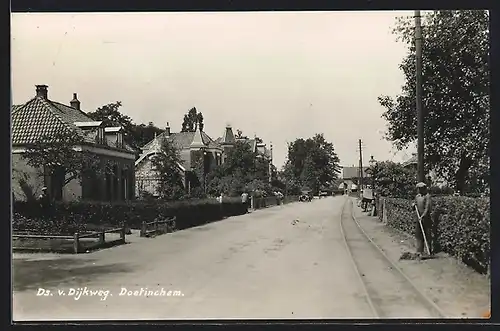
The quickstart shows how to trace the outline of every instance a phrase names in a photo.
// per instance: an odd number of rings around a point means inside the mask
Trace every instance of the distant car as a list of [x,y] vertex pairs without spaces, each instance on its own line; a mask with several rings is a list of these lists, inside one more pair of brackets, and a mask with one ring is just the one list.
[[312,200],[312,193],[309,191],[303,191],[301,195],[299,197],[299,201],[306,202],[311,202]]
[[319,194],[320,199],[321,197],[325,197],[328,196],[328,192],[324,191],[321,191]]

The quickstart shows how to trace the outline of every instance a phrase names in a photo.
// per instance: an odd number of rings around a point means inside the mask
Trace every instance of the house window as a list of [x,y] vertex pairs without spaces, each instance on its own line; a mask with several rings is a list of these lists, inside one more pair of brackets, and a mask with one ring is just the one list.
[[119,148],[123,148],[123,136],[122,132],[118,132],[117,137],[117,147]]
[[126,168],[125,167],[122,171],[122,198],[123,200],[127,200],[128,198],[128,188],[129,190],[128,183],[128,179],[127,177],[128,173],[128,169]]
[[135,192],[134,191],[134,175],[133,170],[128,172],[128,199],[133,199],[134,197]]
[[112,185],[112,176],[111,171],[108,167],[106,170],[105,180],[106,184],[106,195],[105,199],[108,201],[112,200],[111,199],[112,193],[111,183]]
[[120,178],[119,177],[118,171],[118,167],[119,166],[115,165],[113,167],[113,200],[120,200],[119,183]]
[[100,127],[98,128],[97,139],[97,143],[100,144],[104,144],[104,128]]

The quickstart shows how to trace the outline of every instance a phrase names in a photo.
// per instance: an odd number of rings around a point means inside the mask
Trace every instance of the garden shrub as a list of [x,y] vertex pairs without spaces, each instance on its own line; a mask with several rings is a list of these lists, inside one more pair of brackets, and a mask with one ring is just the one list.
[[[442,251],[458,258],[480,272],[486,272],[490,264],[490,204],[488,198],[476,198],[456,196],[433,197],[431,216],[433,220],[433,227],[432,232],[433,236],[432,245],[434,252]],[[413,235],[417,224],[416,214],[411,205],[411,200],[392,198],[380,198],[379,218],[383,219],[383,203],[385,199],[387,218],[387,225]]]
[[71,234],[79,230],[86,229],[87,225],[103,225],[119,227],[125,224],[132,229],[140,229],[142,221],[151,222],[157,219],[165,219],[176,215],[176,225],[179,230],[219,220],[225,217],[244,214],[246,210],[239,199],[224,199],[222,205],[214,199],[202,199],[173,202],[166,202],[161,200],[122,202],[116,202],[112,203],[79,201],[75,202],[56,202],[53,208],[51,221],[41,218],[41,210],[31,203],[19,202],[14,203],[13,227],[14,231],[42,231],[42,233],[58,233],[67,232]]

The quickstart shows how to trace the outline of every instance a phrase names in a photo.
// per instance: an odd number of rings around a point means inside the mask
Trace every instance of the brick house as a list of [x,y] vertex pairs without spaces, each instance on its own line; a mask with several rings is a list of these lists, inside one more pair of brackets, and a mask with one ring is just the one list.
[[155,171],[152,162],[152,157],[156,154],[160,152],[162,139],[169,139],[180,152],[181,162],[177,166],[183,177],[183,182],[186,192],[190,192],[196,178],[193,172],[195,164],[195,160],[200,156],[203,160],[204,170],[206,174],[216,166],[222,163],[223,148],[211,138],[200,128],[195,132],[184,132],[172,133],[167,122],[166,130],[140,149],[143,151],[135,163],[135,167],[137,184],[135,192],[137,196],[143,191],[147,192],[155,196],[159,196],[158,187],[159,176]]
[[[46,186],[54,199],[68,201],[76,200],[117,201],[133,199],[135,188],[135,173],[134,169],[135,151],[123,141],[123,132],[121,127],[106,127],[103,122],[95,122],[80,109],[80,103],[75,92],[69,106],[48,98],[48,87],[44,85],[36,85],[36,97],[21,105],[12,106],[12,165],[13,175],[12,188],[15,199],[24,200],[39,194],[42,186]],[[85,177],[81,182],[75,179],[64,185],[64,175],[40,175],[40,173],[49,173],[43,169],[35,169],[29,166],[22,156],[27,144],[33,143],[45,135],[51,135],[59,132],[68,132],[82,137],[84,141],[81,146],[75,146],[75,149],[88,151],[96,155],[101,163],[103,174],[89,178]]]

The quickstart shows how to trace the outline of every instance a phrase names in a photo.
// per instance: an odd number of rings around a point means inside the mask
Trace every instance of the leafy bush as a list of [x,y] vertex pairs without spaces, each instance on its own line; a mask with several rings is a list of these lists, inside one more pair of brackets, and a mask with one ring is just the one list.
[[29,234],[50,235],[48,234],[68,235],[72,235],[76,232],[87,232],[88,230],[85,224],[80,224],[62,219],[54,219],[30,218],[24,216],[16,212],[13,216],[12,226],[15,231]]
[[[480,272],[486,272],[490,264],[490,204],[488,198],[476,198],[456,196],[442,196],[433,198],[431,217],[433,221],[432,238],[431,242],[434,252],[443,251],[458,258]],[[379,217],[384,220],[383,209],[383,201],[385,200],[385,208],[387,224],[392,227],[410,234],[414,233],[417,223],[416,214],[411,206],[412,200],[390,198],[380,198]]]
[[222,204],[218,203],[215,199],[202,199],[173,202],[167,202],[160,200],[109,203],[101,202],[59,202],[54,205],[51,221],[42,219],[39,208],[34,208],[33,204],[22,202],[15,202],[14,209],[13,230],[18,231],[42,231],[42,233],[61,233],[61,231],[69,231],[73,233],[78,229],[85,229],[89,224],[96,225],[106,225],[120,227],[124,222],[129,228],[140,229],[143,221],[150,222],[156,219],[165,219],[173,216],[177,217],[176,224],[178,229],[183,229],[219,220],[225,217],[244,214],[246,210],[242,204],[240,199],[224,200]]
[[436,186],[433,186],[429,187],[429,193],[433,195],[451,195],[454,193],[453,189],[447,186],[442,187]]

